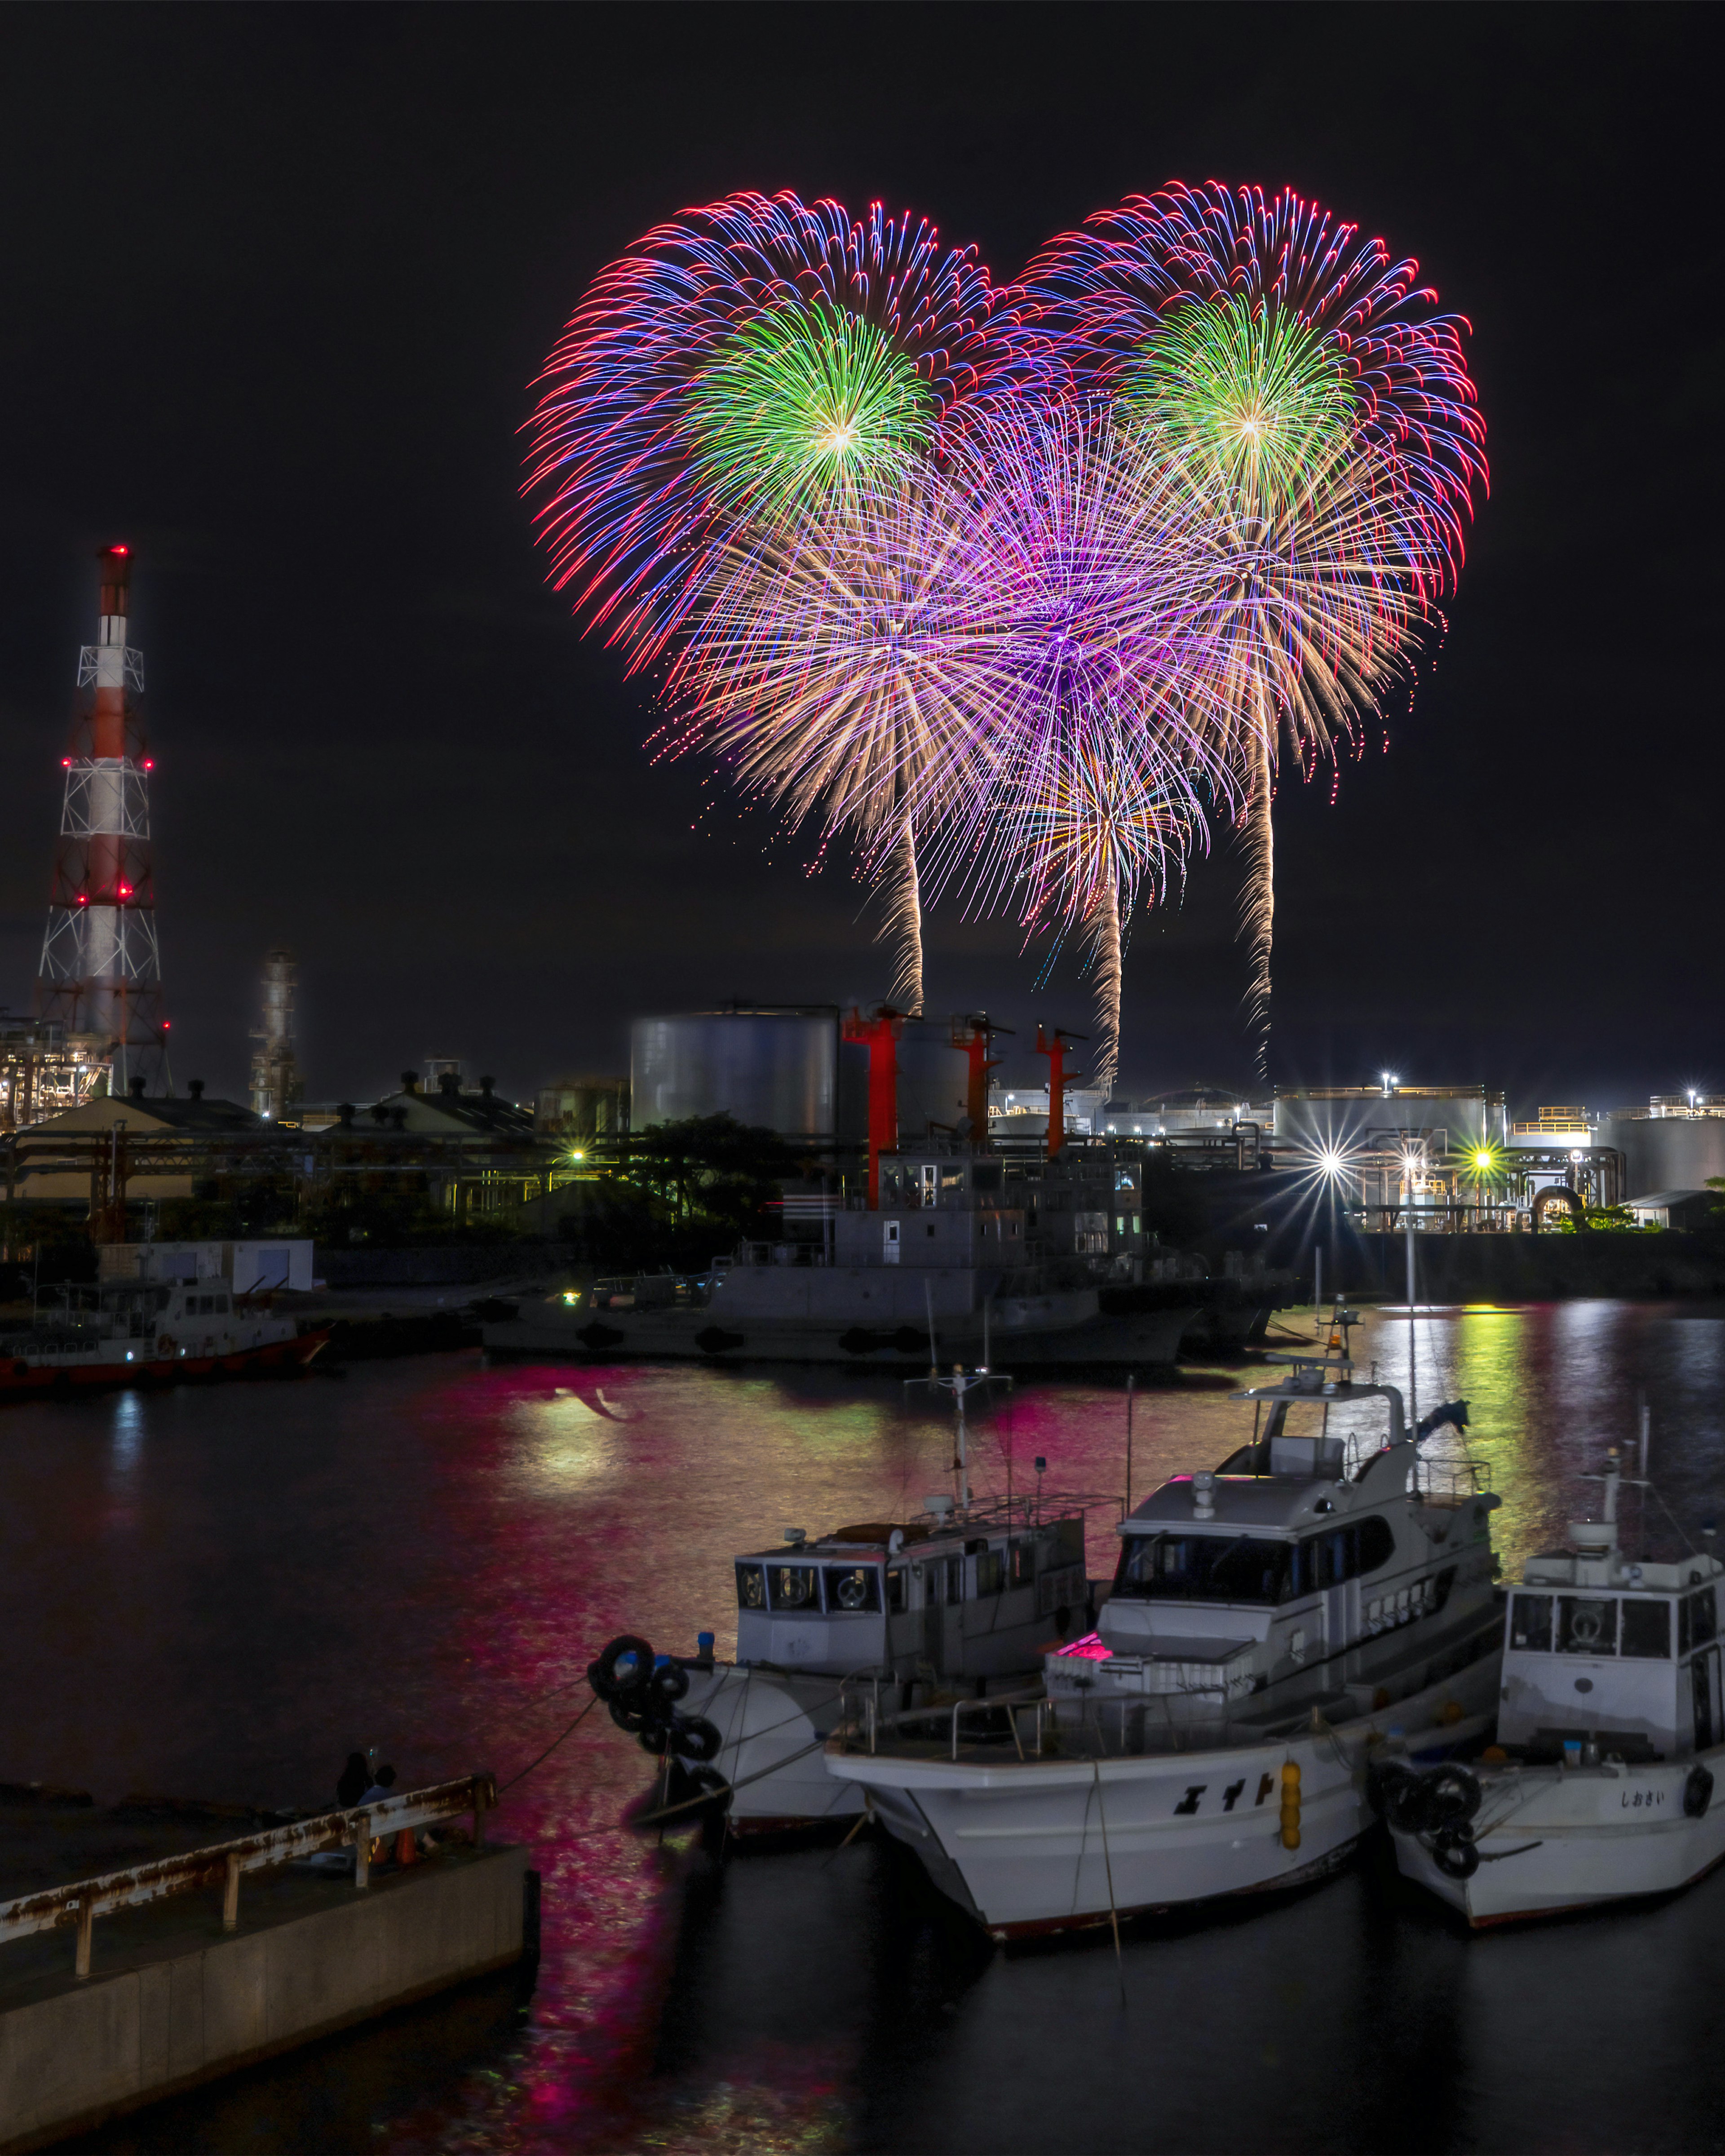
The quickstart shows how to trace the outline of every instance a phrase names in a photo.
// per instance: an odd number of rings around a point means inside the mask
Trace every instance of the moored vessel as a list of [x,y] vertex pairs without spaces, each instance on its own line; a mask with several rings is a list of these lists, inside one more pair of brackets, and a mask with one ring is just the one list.
[[237,1295],[225,1278],[109,1280],[91,1286],[60,1288],[45,1306],[39,1301],[29,1324],[0,1332],[0,1401],[151,1382],[167,1383],[209,1377],[293,1373],[305,1369],[328,1343],[329,1327],[300,1330],[295,1321],[274,1315],[269,1295]]
[[1396,1768],[1380,1774],[1377,1787],[1402,1873],[1427,1887],[1478,1927],[1676,1889],[1692,1882],[1725,1856],[1725,1802],[1715,1798],[1725,1763],[1725,1725],[1722,1725],[1718,1595],[1723,1566],[1708,1548],[1667,1562],[1628,1558],[1619,1545],[1620,1460],[1614,1450],[1605,1466],[1601,1520],[1571,1523],[1568,1548],[1530,1558],[1507,1599],[1497,1744],[1478,1763],[1432,1777]]
[[871,1198],[809,1199],[804,1235],[744,1243],[698,1276],[650,1276],[610,1280],[518,1303],[484,1323],[483,1343],[492,1354],[609,1360],[640,1356],[722,1362],[768,1360],[902,1368],[927,1359],[933,1327],[947,1352],[997,1363],[1015,1369],[1172,1365],[1199,1296],[1166,1307],[1110,1312],[1101,1307],[1105,1288],[1133,1284],[1142,1270],[1143,1226],[1140,1163],[1069,1148],[1053,1159],[1008,1159],[971,1146],[934,1142],[882,1158]]
[[738,1646],[733,1663],[715,1659],[712,1634],[701,1634],[695,1659],[655,1656],[646,1640],[629,1635],[608,1645],[588,1674],[619,1726],[639,1734],[645,1747],[706,1771],[706,1786],[726,1789],[732,1832],[774,1831],[855,1816],[866,1808],[864,1793],[829,1775],[821,1753],[855,1687],[865,1684],[876,1713],[911,1710],[1022,1686],[1049,1645],[1094,1619],[1094,1591],[1085,1568],[1086,1512],[1114,1499],[1019,1496],[977,1502],[971,1492],[966,1445],[965,1393],[991,1382],[987,1373],[954,1372],[930,1380],[954,1394],[958,1412],[954,1495],[932,1494],[917,1519],[845,1525],[810,1541],[802,1528],[786,1529],[778,1547],[745,1553],[733,1559]]
[[[1370,1822],[1367,1768],[1378,1756],[1442,1750],[1486,1731],[1496,1699],[1501,1635],[1488,1521],[1497,1502],[1481,1465],[1459,1450],[1466,1404],[1450,1403],[1409,1431],[1397,1388],[1355,1381],[1345,1338],[1352,1315],[1338,1312],[1336,1355],[1291,1356],[1283,1379],[1235,1395],[1254,1407],[1253,1438],[1213,1471],[1174,1476],[1120,1523],[1120,1564],[1096,1631],[1048,1654],[1040,1697],[957,1703],[941,1715],[884,1717],[863,1697],[827,1746],[828,1771],[865,1794],[879,1820],[917,1853],[937,1884],[998,1938],[1105,1923],[1113,1917],[1307,1881],[1340,1864]],[[1440,1430],[1446,1446],[1421,1454]]]

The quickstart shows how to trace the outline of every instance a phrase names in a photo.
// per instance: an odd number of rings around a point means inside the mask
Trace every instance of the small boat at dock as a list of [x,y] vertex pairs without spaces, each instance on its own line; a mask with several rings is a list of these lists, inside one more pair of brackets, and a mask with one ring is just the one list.
[[0,1332],[0,1402],[146,1383],[171,1383],[215,1377],[295,1373],[306,1368],[329,1342],[329,1327],[301,1331],[293,1320],[274,1315],[269,1296],[237,1296],[225,1280],[206,1277],[185,1280],[128,1279],[59,1289],[46,1304],[39,1301],[28,1325]]
[[1570,1524],[1568,1548],[1531,1558],[1507,1598],[1497,1743],[1477,1763],[1433,1775],[1385,1768],[1376,1784],[1400,1870],[1480,1927],[1580,1908],[1629,1897],[1666,1892],[1689,1885],[1725,1856],[1725,1799],[1715,1794],[1725,1766],[1725,1722],[1722,1722],[1718,1585],[1725,1568],[1709,1548],[1663,1563],[1629,1558],[1619,1546],[1619,1502],[1625,1478],[1615,1450],[1605,1465],[1602,1519]]

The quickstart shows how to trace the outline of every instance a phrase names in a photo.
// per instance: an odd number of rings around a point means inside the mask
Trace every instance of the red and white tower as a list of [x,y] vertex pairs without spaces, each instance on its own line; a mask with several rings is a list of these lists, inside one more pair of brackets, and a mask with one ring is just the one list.
[[154,907],[148,805],[150,759],[133,695],[143,691],[142,654],[127,643],[130,549],[118,545],[100,550],[99,640],[80,651],[77,706],[69,756],[54,888],[39,972],[38,1014],[63,1027],[68,1040],[88,1039],[97,1058],[111,1065],[110,1091],[121,1094],[137,1075],[166,1088],[166,1024],[160,1014],[160,966]]

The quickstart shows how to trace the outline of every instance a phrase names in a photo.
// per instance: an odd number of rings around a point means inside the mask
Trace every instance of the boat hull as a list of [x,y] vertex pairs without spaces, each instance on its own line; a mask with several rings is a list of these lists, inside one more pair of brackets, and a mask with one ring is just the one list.
[[[1468,1879],[1454,1878],[1440,1868],[1428,1840],[1392,1828],[1397,1863],[1404,1876],[1427,1888],[1477,1928],[1564,1912],[1621,1899],[1671,1892],[1692,1883],[1725,1858],[1725,1745],[1692,1758],[1646,1763],[1477,1770],[1483,1798],[1473,1825],[1480,1866]],[[1712,1774],[1715,1787],[1707,1810],[1696,1817],[1685,1814],[1684,1791],[1697,1765]]]
[[711,1765],[733,1789],[728,1815],[732,1832],[746,1835],[801,1829],[854,1818],[865,1808],[863,1793],[826,1774],[823,1747],[841,1718],[840,1679],[716,1663],[710,1671],[686,1663],[691,1689],[680,1705],[684,1715],[705,1717],[721,1732],[721,1748]]
[[[926,1327],[725,1317],[712,1311],[567,1312],[548,1306],[484,1325],[481,1337],[488,1353],[516,1358],[570,1359],[608,1363],[634,1358],[675,1359],[724,1363],[771,1362],[925,1369],[929,1354]],[[1112,1366],[1135,1368],[1175,1363],[1190,1311],[1177,1310],[1126,1317],[1091,1316],[1066,1325],[993,1327],[989,1339],[990,1363],[1001,1370]],[[938,1326],[942,1353],[980,1351],[983,1337],[979,1317],[963,1327],[943,1317]]]
[[131,1362],[113,1358],[110,1349],[99,1358],[51,1360],[16,1357],[0,1358],[0,1402],[151,1383],[169,1384],[218,1377],[294,1373],[306,1368],[329,1342],[330,1330],[322,1329],[219,1353],[152,1357]]
[[[998,1939],[1095,1927],[1120,1917],[1234,1895],[1297,1886],[1338,1867],[1371,1822],[1365,1768],[1384,1732],[1382,1716],[1269,1739],[1136,1756],[1003,1761],[997,1765],[827,1749],[828,1771],[860,1786],[885,1827],[917,1853],[935,1882]],[[1498,1657],[1492,1655],[1396,1703],[1394,1718],[1414,1748],[1455,1743],[1486,1728],[1497,1690]],[[1297,1845],[1287,1847],[1280,1818],[1281,1768],[1291,1761],[1301,1768]]]

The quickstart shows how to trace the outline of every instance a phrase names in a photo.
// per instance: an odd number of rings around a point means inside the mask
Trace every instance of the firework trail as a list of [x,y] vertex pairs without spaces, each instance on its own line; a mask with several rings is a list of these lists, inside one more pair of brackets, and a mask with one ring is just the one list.
[[1059,938],[1075,927],[1094,978],[1097,1050],[1092,1081],[1108,1097],[1117,1074],[1125,931],[1143,885],[1153,901],[1161,898],[1171,867],[1181,866],[1192,844],[1208,839],[1199,802],[1179,777],[1158,783],[1147,775],[1142,750],[1108,724],[1086,723],[1064,729],[1047,746],[1042,764],[1014,819],[1027,897],[1024,917],[1031,931],[1050,926]]
[[1013,643],[988,556],[974,545],[971,501],[948,477],[925,464],[803,504],[752,534],[714,546],[691,588],[665,694],[676,715],[665,737],[671,753],[698,750],[725,765],[742,792],[769,803],[792,828],[812,821],[824,840],[842,829],[858,842],[868,872],[883,889],[896,971],[894,997],[902,1009],[922,1008],[920,838],[963,814],[992,783],[994,756],[984,716],[1014,691]]
[[631,649],[633,667],[660,657],[713,549],[858,484],[876,485],[932,449],[961,397],[1008,397],[1039,377],[1019,326],[1015,294],[994,287],[973,249],[943,249],[927,220],[887,216],[878,202],[856,220],[839,203],[743,192],[662,223],[593,280],[547,364],[533,418],[528,480],[557,588],[572,589],[578,613]]
[[1133,198],[1050,244],[1027,274],[1026,287],[1080,392],[1104,395],[1143,435],[1153,457],[1175,464],[1234,531],[1240,571],[1230,595],[1233,613],[1231,760],[1246,794],[1248,873],[1244,922],[1254,962],[1249,1004],[1259,1025],[1260,1070],[1267,1048],[1273,893],[1270,804],[1282,734],[1304,761],[1330,754],[1377,703],[1435,603],[1458,573],[1474,489],[1485,486],[1484,427],[1462,351],[1463,320],[1435,313],[1435,292],[1416,285],[1417,266],[1296,195],[1208,183]]
[[1154,895],[1205,826],[1195,787],[1231,803],[1236,781],[1227,758],[1230,663],[1226,595],[1240,579],[1230,533],[1176,468],[1155,466],[1136,437],[1106,412],[1070,405],[991,414],[952,457],[955,476],[968,488],[968,527],[1009,643],[980,714],[989,783],[946,819],[935,880],[957,879],[977,911],[1015,901],[1027,928],[1078,929],[1096,979],[1098,1082],[1111,1088],[1117,1063],[1122,926],[1147,879]]

